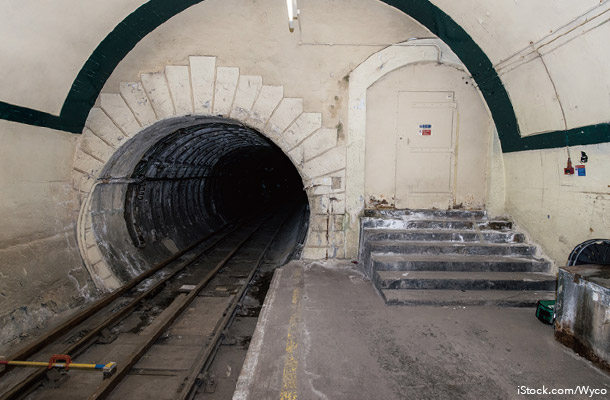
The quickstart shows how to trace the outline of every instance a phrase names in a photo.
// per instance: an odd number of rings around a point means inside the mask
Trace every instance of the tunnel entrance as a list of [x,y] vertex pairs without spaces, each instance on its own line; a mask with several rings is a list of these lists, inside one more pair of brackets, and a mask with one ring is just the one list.
[[257,131],[236,121],[220,118],[187,116],[159,122],[143,131],[120,148],[107,163],[91,196],[91,223],[99,248],[116,278],[125,282],[154,264],[185,248],[208,234],[219,230],[230,223],[281,207],[293,205],[300,208],[303,215],[298,226],[294,227],[299,236],[296,244],[303,244],[307,230],[308,204],[301,177],[289,158],[274,143]]

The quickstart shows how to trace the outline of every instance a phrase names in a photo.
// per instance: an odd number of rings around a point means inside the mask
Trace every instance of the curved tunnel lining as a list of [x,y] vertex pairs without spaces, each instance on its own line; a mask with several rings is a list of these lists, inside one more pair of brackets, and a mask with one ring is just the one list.
[[231,221],[262,210],[279,203],[300,202],[307,204],[302,178],[288,157],[271,141],[253,129],[231,120],[216,118],[188,116],[159,122],[141,132],[118,150],[102,170],[100,181],[92,193],[91,206],[92,227],[99,249],[114,273],[120,280],[125,281],[145,270],[151,265],[186,247],[207,234],[221,228]]

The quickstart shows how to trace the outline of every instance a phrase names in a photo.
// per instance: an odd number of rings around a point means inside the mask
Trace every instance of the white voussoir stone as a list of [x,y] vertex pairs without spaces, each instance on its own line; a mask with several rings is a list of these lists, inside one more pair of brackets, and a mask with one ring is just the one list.
[[169,88],[170,94],[172,98],[176,114],[178,115],[193,114],[193,106],[191,85],[188,66],[165,66],[165,74]]
[[328,195],[316,195],[310,194],[309,198],[310,198],[311,213],[315,215],[324,215],[328,214],[330,200]]
[[75,169],[72,169],[73,188],[78,191],[88,193],[91,188],[95,182],[95,178],[90,177],[90,176],[79,171]]
[[273,113],[268,122],[268,132],[277,137],[285,131],[297,118],[303,111],[303,102],[302,98],[284,98]]
[[89,129],[85,128],[85,129],[81,137],[80,146],[81,151],[82,151],[105,163],[114,153],[114,149],[105,142],[98,137],[93,134]]
[[328,249],[325,247],[310,247],[306,246],[303,251],[302,258],[306,260],[318,260],[326,258],[326,257],[328,253]]
[[310,184],[314,194],[319,195],[325,194],[326,195],[330,194],[331,190],[332,179],[329,177],[320,177],[312,179]]
[[345,243],[345,236],[344,232],[340,231],[331,231],[333,232],[329,232],[329,244],[330,244],[337,247],[343,246]]
[[336,231],[340,231],[344,232],[344,228],[345,214],[337,214],[332,216],[331,223],[331,229]]
[[92,228],[92,218],[91,214],[89,214],[85,216],[84,221],[84,228],[87,230],[91,230]]
[[288,149],[292,149],[304,139],[322,127],[322,115],[319,113],[303,113],[294,121],[282,135],[282,139],[287,145]]
[[144,127],[152,124],[158,120],[141,83],[139,82],[124,82],[120,84],[120,93],[141,126]]
[[195,113],[202,114],[211,114],[214,92],[214,88],[216,68],[216,57],[198,56],[190,56],[189,60],[191,76],[191,81]]
[[101,260],[93,265],[92,264],[93,273],[99,278],[103,280],[107,279],[108,278],[112,275],[112,273],[110,269],[106,263],[102,260]]
[[304,164],[304,152],[303,147],[299,146],[288,152],[289,157],[296,166],[303,166]]
[[104,93],[100,95],[100,101],[101,107],[104,111],[121,130],[125,136],[131,137],[138,133],[141,129],[141,127],[128,105],[120,94],[112,94]]
[[248,121],[254,126],[259,129],[263,129],[270,117],[283,97],[283,86],[270,86],[264,85],[261,89],[259,95],[254,104]]
[[104,165],[103,163],[89,155],[81,151],[78,151],[74,159],[73,168],[78,171],[84,174],[88,175],[92,177],[97,177]]
[[97,246],[94,246],[87,249],[87,256],[88,260],[92,265],[97,264],[101,261],[103,260],[103,259],[102,255]]
[[111,291],[115,290],[121,287],[121,282],[116,278],[114,274],[111,274],[111,275],[103,280],[104,282],[104,287]]
[[102,109],[95,107],[90,110],[89,115],[85,123],[85,126],[92,131],[94,135],[98,136],[102,140],[114,148],[118,148],[126,141],[126,137],[122,132],[104,112]]
[[313,231],[324,231],[328,229],[329,228],[332,221],[332,217],[328,215],[312,215],[310,221],[310,229]]
[[229,116],[235,95],[235,89],[237,89],[237,83],[239,80],[239,68],[231,67],[218,67],[216,70],[216,85],[214,89],[214,115]]
[[326,247],[328,244],[328,233],[326,230],[320,231],[313,231],[313,229],[310,233],[308,241],[308,245],[316,247]]
[[304,140],[301,145],[304,149],[304,156],[305,162],[336,146],[337,146],[337,129],[321,128]]
[[331,194],[329,197],[329,213],[332,214],[345,214],[345,196],[344,192],[339,194]]
[[305,162],[303,169],[309,177],[317,177],[329,174],[329,173],[340,170],[345,168],[346,160],[346,148],[342,146],[338,147],[335,147],[321,155]]
[[231,117],[242,120],[247,118],[248,114],[252,108],[262,86],[262,76],[256,76],[240,75],[231,112]]
[[96,240],[93,231],[90,229],[86,229],[85,232],[85,243],[87,248],[89,248],[93,246],[96,246]]
[[167,118],[175,115],[174,105],[169,91],[169,87],[164,73],[160,72],[155,73],[149,73],[141,75],[140,79],[157,117],[157,119]]

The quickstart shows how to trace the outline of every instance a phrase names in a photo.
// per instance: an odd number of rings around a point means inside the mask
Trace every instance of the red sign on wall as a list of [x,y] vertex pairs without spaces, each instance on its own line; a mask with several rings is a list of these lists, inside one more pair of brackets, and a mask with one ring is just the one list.
[[432,128],[431,124],[423,124],[419,125],[419,135],[424,136],[430,136],[432,132]]

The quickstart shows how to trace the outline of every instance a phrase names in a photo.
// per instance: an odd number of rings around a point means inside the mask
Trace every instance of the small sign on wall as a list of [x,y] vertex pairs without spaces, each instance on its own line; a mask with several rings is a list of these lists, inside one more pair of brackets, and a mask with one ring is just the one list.
[[419,135],[422,136],[431,136],[432,130],[432,125],[430,124],[420,124],[419,127]]

